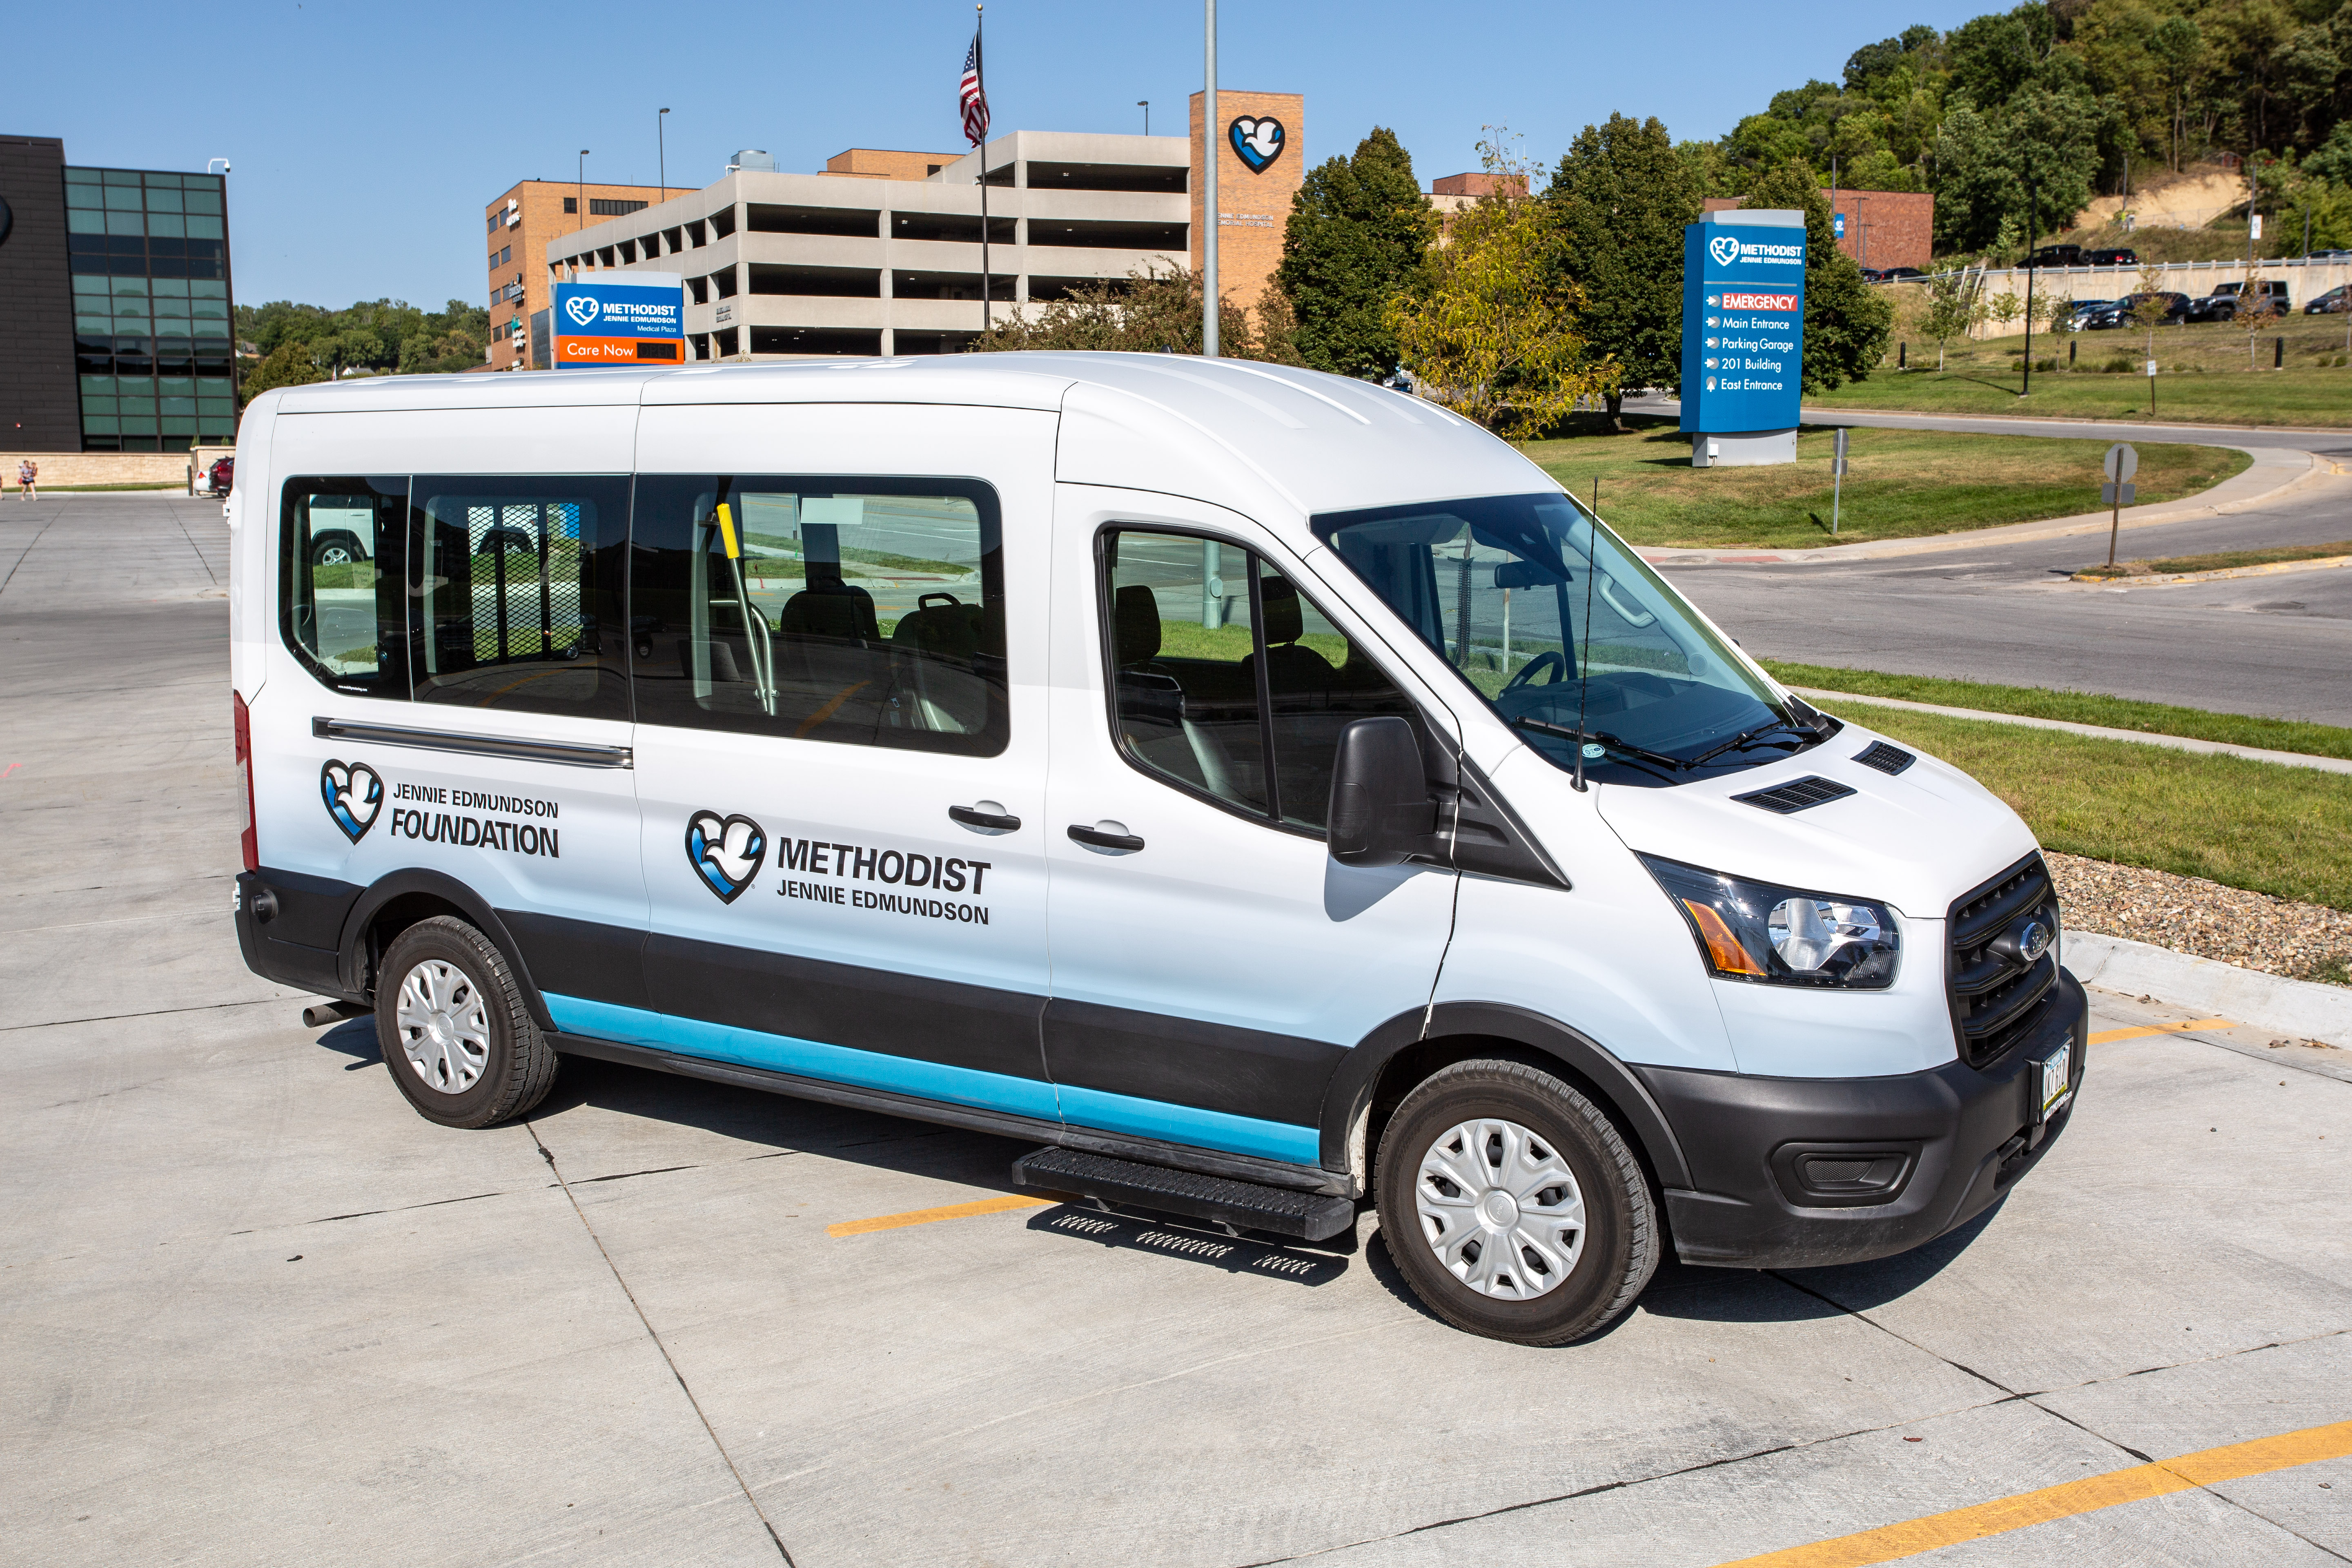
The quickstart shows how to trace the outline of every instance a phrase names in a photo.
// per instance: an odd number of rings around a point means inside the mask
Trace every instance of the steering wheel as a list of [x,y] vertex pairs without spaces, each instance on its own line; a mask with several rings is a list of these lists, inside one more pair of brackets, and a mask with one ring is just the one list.
[[1546,684],[1557,684],[1569,679],[1567,664],[1561,653],[1556,650],[1547,650],[1531,660],[1507,680],[1503,689],[1507,693],[1532,681],[1536,673],[1549,666],[1553,672]]

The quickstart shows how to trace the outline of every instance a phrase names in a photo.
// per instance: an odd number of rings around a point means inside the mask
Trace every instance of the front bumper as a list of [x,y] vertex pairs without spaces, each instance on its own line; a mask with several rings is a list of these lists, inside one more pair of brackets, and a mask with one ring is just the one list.
[[[2073,1098],[2045,1121],[2035,1121],[2033,1097],[2040,1062],[2072,1039],[2071,1083],[2080,1090],[2088,1034],[2088,1000],[2075,978],[2063,971],[2041,1020],[2029,1036],[1987,1069],[1958,1062],[1906,1076],[1848,1079],[1775,1079],[1643,1066],[1635,1068],[1666,1116],[1685,1153],[1694,1185],[1664,1193],[1678,1257],[1689,1264],[1760,1268],[1812,1267],[1865,1261],[1908,1250],[1960,1226],[1991,1205],[2043,1155],[2072,1116]],[[1856,1175],[1846,1192],[1807,1187],[1817,1173]],[[1884,1191],[1861,1191],[1873,1180],[1885,1182]]]

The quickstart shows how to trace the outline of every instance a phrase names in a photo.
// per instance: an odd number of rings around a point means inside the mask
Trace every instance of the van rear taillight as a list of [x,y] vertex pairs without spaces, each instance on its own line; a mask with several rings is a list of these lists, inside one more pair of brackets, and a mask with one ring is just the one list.
[[257,835],[253,781],[249,716],[248,707],[242,696],[233,690],[233,723],[235,759],[239,788],[246,809],[245,822],[241,836],[242,868],[248,872],[258,871]]

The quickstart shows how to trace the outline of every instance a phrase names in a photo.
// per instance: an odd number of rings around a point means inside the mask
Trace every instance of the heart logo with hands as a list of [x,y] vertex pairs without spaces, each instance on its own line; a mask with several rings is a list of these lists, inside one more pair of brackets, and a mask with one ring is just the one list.
[[701,880],[723,903],[731,903],[751,886],[763,862],[769,841],[760,825],[747,816],[700,810],[690,815],[686,829],[685,845],[688,860]]
[[1237,155],[1253,173],[1262,173],[1277,160],[1286,144],[1286,131],[1279,120],[1270,116],[1261,117],[1242,116],[1234,120],[1229,126],[1229,140]]
[[366,835],[377,818],[383,797],[383,781],[373,768],[362,763],[330,759],[323,763],[319,779],[322,799],[331,818],[352,843],[355,844]]
[[1739,243],[1734,236],[1719,235],[1710,240],[1708,248],[1718,266],[1730,266],[1737,260],[1739,251]]
[[567,313],[578,326],[585,327],[593,323],[600,313],[600,307],[597,301],[592,298],[584,296],[574,296],[566,302],[565,309]]

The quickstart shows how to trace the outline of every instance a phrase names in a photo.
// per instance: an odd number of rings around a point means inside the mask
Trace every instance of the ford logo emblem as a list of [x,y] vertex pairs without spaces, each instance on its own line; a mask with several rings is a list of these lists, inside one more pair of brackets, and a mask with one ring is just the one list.
[[2053,933],[2049,926],[2038,920],[2029,921],[2020,931],[2017,940],[2018,951],[2028,963],[2035,963],[2049,950],[2053,940]]

